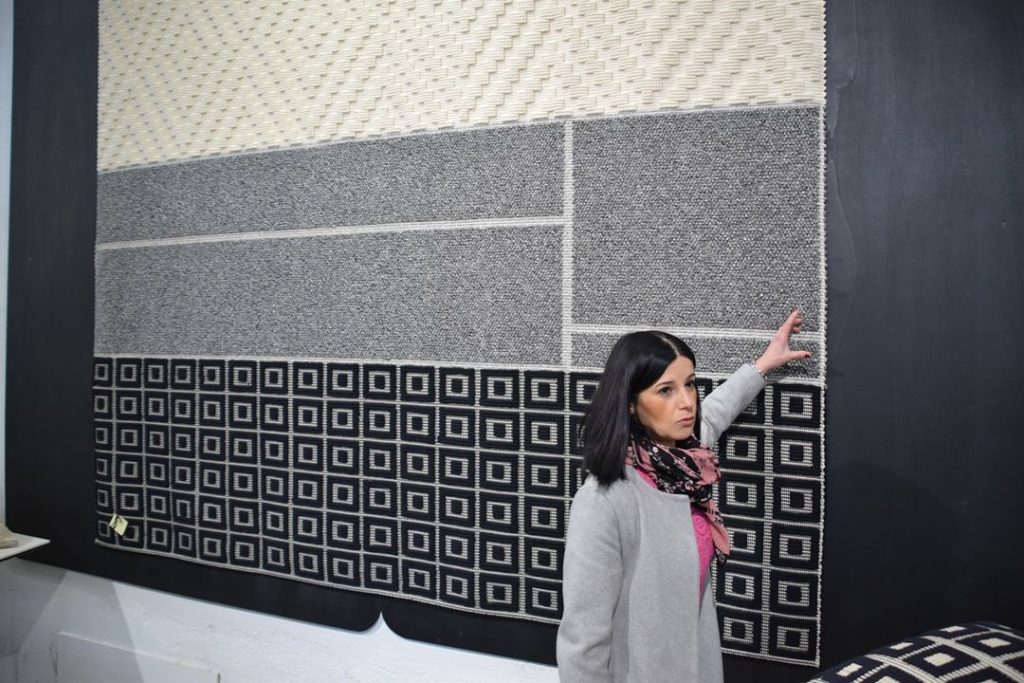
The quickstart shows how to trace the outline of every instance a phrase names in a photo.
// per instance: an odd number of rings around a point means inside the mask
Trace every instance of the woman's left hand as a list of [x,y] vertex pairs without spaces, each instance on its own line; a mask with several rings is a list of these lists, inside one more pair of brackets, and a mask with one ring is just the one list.
[[810,358],[812,354],[808,350],[790,350],[790,336],[799,332],[803,319],[799,309],[794,309],[777,331],[763,353],[754,363],[759,372],[763,375],[788,363],[795,360]]

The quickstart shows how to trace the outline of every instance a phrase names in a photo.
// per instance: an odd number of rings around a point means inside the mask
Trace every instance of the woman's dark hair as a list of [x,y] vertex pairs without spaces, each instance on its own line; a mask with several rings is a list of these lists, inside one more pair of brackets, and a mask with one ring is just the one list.
[[[657,331],[641,331],[628,334],[620,338],[613,347],[606,362],[603,374],[584,419],[580,435],[585,470],[597,478],[601,485],[608,485],[617,479],[624,478],[625,454],[629,441],[632,421],[629,412],[629,405],[639,393],[656,382],[671,363],[681,356],[696,364],[694,354],[687,344],[673,335]],[[695,431],[700,429],[699,403],[695,421]]]

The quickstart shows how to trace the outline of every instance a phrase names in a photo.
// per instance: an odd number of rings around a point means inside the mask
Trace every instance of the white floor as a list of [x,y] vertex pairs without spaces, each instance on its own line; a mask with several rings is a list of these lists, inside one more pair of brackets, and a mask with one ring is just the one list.
[[475,683],[483,681],[536,683],[557,681],[555,668],[407,640],[395,635],[381,620],[365,634],[334,629],[153,591],[15,558],[0,564],[0,681],[16,683],[174,683],[181,681],[238,683],[327,682],[378,683],[416,681]]

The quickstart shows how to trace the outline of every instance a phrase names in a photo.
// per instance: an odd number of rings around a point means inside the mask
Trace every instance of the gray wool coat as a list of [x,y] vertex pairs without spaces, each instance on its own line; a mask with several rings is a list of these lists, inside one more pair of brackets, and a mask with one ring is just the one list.
[[[571,506],[563,571],[563,615],[557,638],[557,662],[561,682],[623,681],[649,683],[721,683],[723,674],[717,616],[710,586],[700,593],[699,561],[688,496],[661,492],[642,480],[631,467],[626,467],[626,478],[603,488],[591,476],[578,491]],[[702,401],[701,439],[712,445],[764,386],[764,380],[752,365],[744,365]]]

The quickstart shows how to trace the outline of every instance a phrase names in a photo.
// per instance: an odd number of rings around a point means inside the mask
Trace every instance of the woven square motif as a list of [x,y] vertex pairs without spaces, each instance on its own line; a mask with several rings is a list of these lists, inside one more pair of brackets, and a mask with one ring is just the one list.
[[[357,591],[383,594],[491,616],[557,624],[561,613],[560,583],[569,503],[582,482],[580,457],[573,452],[581,418],[600,376],[589,371],[388,365],[383,363],[97,357],[94,390],[98,541],[105,545]],[[820,517],[820,434],[794,422],[817,419],[821,391],[813,386],[778,384],[763,392],[718,444],[726,479],[718,493],[732,538],[734,556],[714,577],[726,651],[759,653],[765,648],[777,659],[814,660],[817,648]],[[129,520],[128,532],[118,537],[104,523],[115,512]]]

